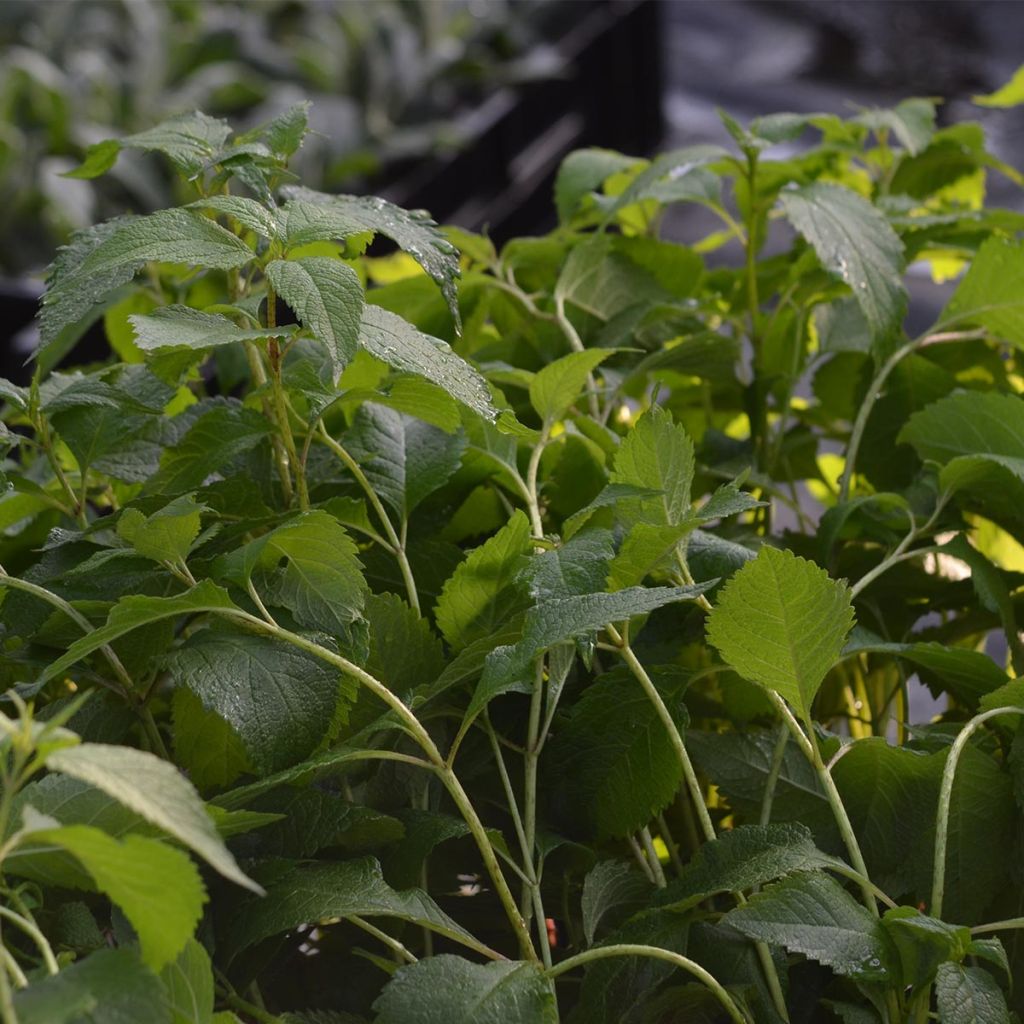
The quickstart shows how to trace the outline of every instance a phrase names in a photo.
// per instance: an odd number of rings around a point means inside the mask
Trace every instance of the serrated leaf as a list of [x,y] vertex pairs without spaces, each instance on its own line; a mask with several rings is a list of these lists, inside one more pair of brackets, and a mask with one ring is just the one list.
[[61,330],[82,319],[91,308],[119,286],[131,280],[146,262],[153,261],[187,264],[226,270],[238,267],[253,258],[253,251],[234,235],[194,210],[168,209],[144,216],[120,218],[76,236],[71,245],[61,250],[51,267],[40,317],[42,346],[54,341]]
[[57,975],[36,980],[28,987],[15,993],[13,1003],[19,1024],[77,1024],[81,1021],[95,1020],[94,1011],[101,1009],[103,1024],[173,1024],[164,991],[157,976],[140,962],[134,953],[126,949],[98,951],[62,969]]
[[214,984],[210,958],[203,946],[195,939],[190,939],[174,962],[167,965],[161,972],[160,976],[167,994],[167,999],[171,1014],[171,1024],[212,1024],[214,1017]]
[[[546,771],[558,821],[568,821],[601,837],[623,838],[637,831],[670,803],[682,782],[682,769],[676,750],[655,705],[627,671],[617,670],[601,676],[585,690],[554,737]],[[656,672],[653,677],[680,733],[685,729],[689,719],[681,697],[686,679]]]
[[685,911],[713,895],[724,892],[743,892],[793,873],[825,868],[835,865],[837,861],[816,847],[811,833],[805,826],[797,824],[771,824],[767,825],[744,825],[721,833],[715,840],[704,843],[686,866],[682,875],[657,894],[657,904],[676,911]]
[[[331,195],[300,187],[290,187],[284,190],[290,201],[284,206],[286,244],[293,246],[316,240],[343,237],[360,232],[370,231],[385,235],[416,260],[440,288],[455,321],[457,330],[461,330],[456,284],[460,274],[457,250],[444,236],[434,221],[422,211],[409,212],[379,197],[362,197],[347,195]],[[301,210],[303,224],[292,229],[292,216]]]
[[450,434],[420,419],[399,412],[374,402],[367,402],[361,406],[345,438],[346,447],[359,464],[376,493],[396,511],[402,522],[431,494],[446,484],[459,468],[467,443],[461,433]]
[[809,716],[812,701],[825,676],[839,656],[854,619],[849,590],[844,584],[832,580],[822,568],[787,551],[764,547],[755,560],[746,564],[726,583],[708,620],[708,639],[739,674],[774,691],[786,699],[804,719]]
[[360,342],[369,353],[396,369],[418,375],[435,384],[488,421],[494,421],[498,415],[485,380],[473,367],[459,356],[444,342],[422,333],[405,319],[378,306],[366,305],[363,310]]
[[310,101],[301,101],[287,108],[268,121],[238,136],[236,141],[243,144],[254,141],[262,142],[277,158],[286,158],[294,154],[301,146],[308,129],[308,116],[311,105]]
[[616,454],[610,480],[614,484],[648,488],[661,492],[659,498],[623,500],[621,510],[633,521],[640,520],[661,524],[678,525],[689,516],[692,479],[694,471],[694,455],[693,444],[683,427],[672,422],[671,414],[655,404],[643,414],[623,440]]
[[635,523],[627,534],[609,567],[607,582],[608,589],[613,591],[641,584],[650,573],[660,568],[678,550],[679,542],[693,529],[690,523],[661,525],[644,522]]
[[899,956],[902,984],[914,986],[931,983],[939,966],[947,960],[961,961],[971,941],[969,928],[954,925],[923,914],[915,908],[903,906],[891,909],[884,914],[882,924]]
[[328,862],[265,861],[253,871],[266,887],[266,896],[242,898],[224,922],[223,932],[235,954],[268,937],[304,924],[352,915],[394,917],[417,924],[479,950],[482,946],[438,907],[431,897],[420,889],[394,890],[383,879],[379,863],[372,856],[355,860]]
[[588,148],[572,152],[561,162],[554,184],[554,199],[560,222],[565,223],[571,218],[586,195],[597,189],[612,175],[630,168],[636,163],[636,159],[608,149]]
[[936,998],[939,1021],[943,1024],[978,1024],[983,1021],[987,1024],[1010,1024],[1011,1019],[1005,998],[997,983],[986,970],[976,967],[965,967],[959,964],[945,963],[938,968],[936,984]]
[[883,132],[891,132],[909,153],[914,155],[926,148],[935,132],[935,101],[927,98],[911,98],[901,102],[892,108],[867,110],[853,118],[853,122],[863,124],[878,135]]
[[531,557],[522,577],[528,581],[530,594],[535,603],[602,591],[609,569],[609,564],[614,552],[612,535],[607,530],[593,530],[579,534],[550,550]]
[[203,198],[191,204],[190,208],[206,209],[225,214],[235,219],[243,226],[269,240],[277,238],[277,221],[272,211],[256,200],[241,196],[214,194]]
[[336,378],[354,357],[357,350],[364,299],[362,284],[352,268],[341,260],[322,257],[306,257],[301,259],[273,261],[266,266],[266,274],[275,291],[293,310],[301,323],[327,348]]
[[217,834],[200,798],[191,785],[173,766],[148,753],[129,748],[100,744],[85,743],[79,746],[54,752],[48,759],[48,768],[85,782],[103,791],[189,847],[221,874],[239,885],[257,892],[260,888],[243,873]]
[[530,537],[529,521],[522,511],[517,510],[497,533],[469,554],[444,585],[435,610],[437,625],[450,645],[458,650],[491,634],[516,606],[525,603],[522,598],[514,600],[515,580],[526,563]]
[[883,215],[866,200],[851,190],[838,185],[816,182],[798,189],[784,189],[778,198],[787,217],[812,246],[825,269],[849,285],[876,339],[880,339],[898,329],[906,309],[907,297],[902,281],[904,257],[902,243]]
[[622,861],[606,860],[597,864],[585,877],[581,897],[581,911],[584,934],[588,945],[593,945],[598,930],[609,918],[621,920],[646,906],[653,893],[652,883],[631,864]]
[[201,529],[201,516],[207,507],[194,502],[194,495],[182,495],[148,517],[136,508],[125,509],[117,521],[117,533],[140,554],[155,561],[176,563],[185,560]]
[[463,1021],[475,1024],[557,1024],[558,1014],[554,994],[538,965],[524,962],[507,961],[478,965],[452,955],[442,954],[399,969],[374,1004],[377,1024],[452,1024]]
[[328,735],[342,702],[339,670],[300,649],[265,636],[226,628],[212,628],[196,631],[185,644],[173,651],[166,665],[173,681],[192,690],[206,708],[224,719],[241,740],[251,765],[262,775],[277,771],[308,757]]
[[748,936],[804,955],[833,969],[837,973],[865,981],[883,981],[893,975],[892,952],[878,921],[839,884],[827,875],[815,872],[794,875],[753,895],[746,905],[734,909],[725,916],[724,922]]
[[180,348],[203,350],[242,341],[284,336],[294,333],[295,327],[291,325],[276,329],[246,328],[239,327],[227,317],[216,313],[205,313],[180,304],[159,308],[148,314],[135,314],[128,317],[134,331],[135,344],[144,351],[155,351]]
[[442,643],[426,619],[422,618],[401,598],[392,594],[374,595],[367,597],[364,613],[370,627],[370,650],[366,665],[366,670],[385,683],[391,691],[404,697],[425,681],[435,679],[445,667]]
[[98,888],[122,909],[139,937],[143,961],[154,970],[159,971],[178,957],[195,930],[207,897],[201,878],[188,856],[158,840],[130,834],[121,840],[109,836],[99,829],[84,825],[75,825],[31,832],[33,842],[51,843],[72,853],[87,870]]
[[550,363],[535,374],[529,385],[530,401],[543,422],[550,424],[563,415],[582,393],[593,370],[612,353],[608,350],[591,349],[580,352],[573,352]]

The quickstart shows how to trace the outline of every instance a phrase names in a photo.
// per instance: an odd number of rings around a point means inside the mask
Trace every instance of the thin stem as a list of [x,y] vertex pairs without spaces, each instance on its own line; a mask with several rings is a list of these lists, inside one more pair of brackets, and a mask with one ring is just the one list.
[[[5,1024],[18,1024],[18,1018],[13,1003],[13,995],[7,970],[0,970],[0,1023]],[[0,932],[0,941],[2,941],[2,932]]]
[[998,931],[1007,930],[1024,929],[1024,917],[1019,917],[988,923],[971,928],[971,935],[977,935]]
[[525,485],[525,494],[533,535],[537,538],[543,537],[544,531],[539,505],[538,482],[539,466],[543,452],[549,440],[551,425],[545,421],[539,439],[531,452],[528,464]]
[[0,904],[0,916],[8,920],[32,939],[42,955],[48,974],[55,975],[59,972],[59,966],[47,939],[33,922]]
[[[293,494],[291,476],[288,466],[287,455],[281,434],[273,433],[271,439],[275,462],[286,505],[291,505]],[[244,345],[254,388],[258,390],[267,384],[267,376],[259,350],[253,341],[245,341]],[[261,401],[264,416],[268,419],[272,419],[272,405],[264,394]]]
[[648,880],[652,885],[656,884],[654,874],[649,862],[640,844],[631,834],[627,839],[635,860]]
[[584,964],[602,959],[621,956],[637,956],[663,960],[694,976],[710,989],[725,1009],[731,1020],[739,1024],[750,1024],[725,988],[709,972],[692,960],[679,954],[658,947],[636,944],[614,944],[589,949],[558,964],[546,972],[550,978],[555,978]]
[[2,959],[4,967],[14,982],[16,988],[22,989],[28,987],[28,979],[11,953],[4,947],[0,944],[0,959]]
[[934,917],[941,917],[944,891],[948,829],[953,784],[959,760],[970,737],[984,722],[1003,714],[1024,715],[1024,707],[1001,707],[984,712],[971,719],[960,732],[952,746],[945,763],[939,797],[936,821],[936,835],[934,853],[933,883],[929,913]]
[[679,855],[679,847],[672,835],[664,814],[662,813],[657,816],[658,827],[669,853],[670,860],[677,875],[682,875],[684,868],[682,861]]
[[85,506],[73,489],[56,456],[48,423],[40,413],[36,418],[35,427],[48,461],[79,523],[83,528],[89,525]]
[[778,779],[780,774],[789,738],[789,730],[784,722],[779,729],[779,734],[774,748],[769,772],[766,781],[759,817],[759,824],[763,826],[770,823],[773,803]]
[[[556,295],[555,306],[555,318],[571,349],[575,352],[583,352],[585,348],[574,326],[565,311],[564,302],[562,298]],[[587,375],[588,385],[588,403],[591,416],[595,419],[599,419],[600,413],[595,379],[592,371]]]
[[[309,498],[303,463],[299,458],[288,413],[287,400],[282,379],[282,364],[283,360],[276,337],[270,337],[267,346],[274,411],[274,418],[282,437],[290,470],[294,475],[300,509],[309,509]],[[268,328],[276,328],[276,294],[268,282],[266,301],[266,319]]]
[[401,942],[358,915],[349,915],[348,920],[361,929],[379,940],[388,947],[401,959],[410,964],[418,962],[417,957],[410,952]]
[[402,541],[395,529],[379,497],[359,465],[349,452],[329,434],[321,418],[317,423],[318,440],[331,450],[349,471],[365,494],[383,529],[392,553],[397,560],[406,588],[410,606],[419,614],[420,608],[417,588]]
[[667,881],[659,858],[655,849],[652,836],[648,827],[644,826],[639,832],[640,840],[643,850],[650,865],[652,875],[658,889],[667,887]]

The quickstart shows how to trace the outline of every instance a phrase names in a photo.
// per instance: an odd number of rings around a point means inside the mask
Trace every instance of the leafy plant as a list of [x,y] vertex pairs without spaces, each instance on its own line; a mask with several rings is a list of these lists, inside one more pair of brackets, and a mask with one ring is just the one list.
[[[75,237],[51,267],[32,387],[3,384],[6,491],[0,499],[4,709],[0,747],[0,1017],[4,1024],[109,1020],[167,1022],[706,1021],[1009,1022],[1020,993],[1021,714],[1020,559],[1024,418],[1017,353],[1024,342],[1022,216],[983,206],[986,174],[1020,175],[988,154],[977,125],[936,126],[932,100],[850,117],[779,115],[729,127],[735,148],[695,147],[647,161],[596,149],[571,155],[557,177],[558,229],[503,247],[372,198],[319,194],[286,182],[306,129],[304,106],[240,137],[200,113],[150,129],[147,143],[186,174],[196,193],[181,207],[106,222]],[[906,335],[908,265],[960,281],[930,328]],[[722,231],[681,246],[659,236],[665,209],[698,202],[722,220]],[[102,314],[116,360],[72,372],[54,371],[87,323]],[[100,144],[77,173],[97,175],[117,161],[125,141]],[[931,722],[913,721],[909,703],[929,690],[938,702]],[[777,160],[771,147],[808,136],[813,144]],[[377,234],[396,243],[393,255],[365,255]]]

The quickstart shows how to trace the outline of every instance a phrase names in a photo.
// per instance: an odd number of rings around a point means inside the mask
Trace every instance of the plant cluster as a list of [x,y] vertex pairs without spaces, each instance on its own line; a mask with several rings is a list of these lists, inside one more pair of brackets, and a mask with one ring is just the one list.
[[[0,498],[0,1021],[7,1024],[282,1022],[286,1024],[502,1024],[841,1021],[846,1024],[1009,1023],[1020,998],[1022,906],[1024,650],[1018,628],[1024,530],[1023,215],[984,206],[986,175],[1021,176],[989,154],[976,124],[937,127],[933,100],[848,117],[776,115],[742,126],[725,117],[733,146],[695,146],[648,161],[600,149],[573,153],[557,175],[558,228],[502,247],[375,198],[318,193],[291,183],[287,167],[307,131],[304,105],[242,135],[198,112],[91,150],[80,176],[103,173],[131,146],[162,153],[194,190],[186,205],[108,221],[75,236],[50,268],[32,387],[1,383],[4,492]],[[934,323],[913,337],[904,332],[908,264],[960,280]],[[697,202],[719,218],[721,230],[683,246],[660,237],[664,211]],[[87,322],[102,314],[115,360],[58,372]],[[910,695],[927,686],[941,707],[930,723],[910,719]]]

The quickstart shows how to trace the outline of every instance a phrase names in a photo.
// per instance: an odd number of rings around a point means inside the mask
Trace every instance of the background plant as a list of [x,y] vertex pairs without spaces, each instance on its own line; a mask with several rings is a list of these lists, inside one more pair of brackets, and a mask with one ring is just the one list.
[[[932,100],[850,117],[780,115],[729,128],[735,148],[693,147],[648,161],[596,149],[572,155],[556,182],[557,230],[503,247],[371,198],[323,195],[285,182],[307,126],[304,105],[242,136],[198,113],[90,151],[80,176],[107,171],[132,146],[161,151],[193,190],[185,206],[107,222],[78,235],[51,267],[33,386],[3,385],[7,491],[0,500],[4,674],[0,1019],[28,1024],[106,1016],[159,1021],[814,1021],[1007,1021],[1019,974],[1020,884],[1018,569],[1024,432],[1016,351],[1023,342],[1021,216],[983,206],[986,174],[1019,175],[989,155],[976,125],[936,128]],[[911,261],[962,278],[936,324],[907,336],[904,272]],[[697,201],[720,218],[722,232],[679,246],[658,235],[666,207]],[[88,320],[103,314],[117,362],[54,373]],[[909,692],[923,683],[945,704],[932,723],[910,720]],[[363,255],[377,233],[398,244],[392,257]],[[797,155],[772,160],[773,145],[810,139]]]

